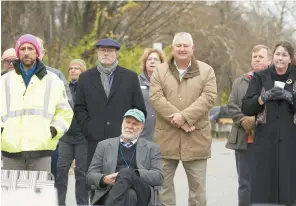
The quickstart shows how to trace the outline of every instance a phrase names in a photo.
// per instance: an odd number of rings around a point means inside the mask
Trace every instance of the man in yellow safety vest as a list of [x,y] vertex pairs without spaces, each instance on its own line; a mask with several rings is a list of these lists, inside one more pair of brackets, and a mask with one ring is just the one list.
[[1,130],[2,136],[1,143],[1,149],[3,157],[3,169],[20,170],[31,170],[50,171],[51,167],[51,153],[55,149],[59,139],[69,128],[73,116],[73,112],[68,102],[63,83],[54,73],[47,71],[45,65],[39,60],[40,50],[36,37],[30,34],[25,34],[17,40],[15,48],[18,60],[14,61],[14,70],[7,73],[1,77]]

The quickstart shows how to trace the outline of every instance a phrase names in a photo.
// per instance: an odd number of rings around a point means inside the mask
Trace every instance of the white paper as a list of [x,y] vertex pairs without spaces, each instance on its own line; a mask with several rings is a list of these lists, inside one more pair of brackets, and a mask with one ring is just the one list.
[[280,81],[275,81],[274,83],[274,87],[278,87],[284,89],[285,85],[285,83]]

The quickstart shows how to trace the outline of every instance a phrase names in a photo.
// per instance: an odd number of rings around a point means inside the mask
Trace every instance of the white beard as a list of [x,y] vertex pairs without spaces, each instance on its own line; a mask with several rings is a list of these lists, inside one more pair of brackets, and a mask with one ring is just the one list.
[[138,138],[140,134],[141,133],[136,133],[122,132],[122,137],[128,140],[128,141],[132,141]]
[[136,139],[140,136],[141,131],[142,132],[141,128],[138,132],[131,133],[129,132],[125,132],[125,130],[122,124],[122,131],[121,133],[123,134],[121,134],[123,138],[127,139],[128,141],[132,141]]

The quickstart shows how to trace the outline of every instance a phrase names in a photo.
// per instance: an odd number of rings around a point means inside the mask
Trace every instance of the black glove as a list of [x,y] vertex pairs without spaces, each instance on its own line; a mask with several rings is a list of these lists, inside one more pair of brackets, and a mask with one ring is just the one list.
[[261,95],[261,100],[265,103],[270,100],[275,100],[274,97],[279,94],[279,93],[282,89],[278,87],[273,87],[273,88],[265,92]]
[[57,130],[53,127],[51,125],[50,130],[52,137],[53,139],[57,134]]
[[277,90],[274,94],[274,100],[284,100],[290,103],[291,104],[293,104],[293,94],[290,92],[284,89],[279,89],[281,90]]

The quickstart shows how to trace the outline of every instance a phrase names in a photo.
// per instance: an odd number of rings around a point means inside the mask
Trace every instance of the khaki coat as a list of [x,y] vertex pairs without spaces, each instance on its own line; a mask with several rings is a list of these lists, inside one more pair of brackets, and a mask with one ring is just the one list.
[[[212,140],[211,133],[211,128],[209,120],[209,110],[213,107],[217,94],[216,78],[212,67],[205,63],[197,60],[193,57],[191,60],[191,65],[184,75],[180,82],[179,74],[173,59],[166,63],[161,64],[154,72],[151,78],[150,93],[150,100],[152,105],[156,112],[156,126],[154,136],[155,142],[160,145],[162,158],[189,161],[209,158],[211,155],[211,144]],[[194,125],[196,129],[192,132],[188,133],[171,125],[169,116],[174,113],[181,113],[189,124]]]

